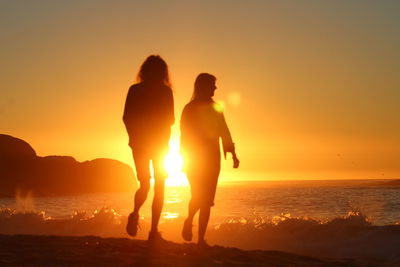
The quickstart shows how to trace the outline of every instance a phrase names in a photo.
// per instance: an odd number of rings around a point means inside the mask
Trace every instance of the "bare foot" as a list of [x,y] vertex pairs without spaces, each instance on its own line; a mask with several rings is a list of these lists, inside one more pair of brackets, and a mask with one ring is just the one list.
[[184,223],[182,232],[182,236],[185,241],[191,241],[192,239],[192,223],[186,219]]
[[136,236],[137,232],[138,226],[139,215],[134,213],[131,213],[128,218],[128,222],[126,228],[127,233],[131,236],[133,237]]
[[156,231],[151,231],[150,233],[149,231],[148,241],[153,243],[166,242],[166,240],[162,237],[160,232]]
[[204,240],[199,241],[201,240],[199,240],[197,244],[198,246],[199,247],[203,249],[209,249],[212,247]]

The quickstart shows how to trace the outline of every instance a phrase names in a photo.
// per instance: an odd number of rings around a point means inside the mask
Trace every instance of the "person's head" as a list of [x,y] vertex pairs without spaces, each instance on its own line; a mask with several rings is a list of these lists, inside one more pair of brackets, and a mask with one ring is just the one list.
[[170,83],[168,70],[168,66],[164,60],[158,55],[150,55],[143,63],[137,76],[137,81],[140,82],[150,82],[161,83],[165,85],[170,86]]
[[216,80],[216,77],[210,74],[206,73],[202,73],[197,76],[197,77],[195,81],[194,90],[193,97],[192,95],[192,100],[204,100],[212,98],[214,96],[214,92],[217,88],[215,84]]

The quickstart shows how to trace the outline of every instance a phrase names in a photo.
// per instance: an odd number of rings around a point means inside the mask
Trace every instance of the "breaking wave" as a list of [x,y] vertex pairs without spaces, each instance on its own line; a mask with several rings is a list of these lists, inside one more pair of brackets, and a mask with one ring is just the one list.
[[[281,250],[306,255],[324,257],[365,259],[371,262],[383,260],[400,263],[400,255],[398,251],[400,244],[400,224],[375,226],[365,215],[358,211],[352,211],[345,215],[328,221],[324,221],[301,217],[292,217],[288,214],[283,214],[269,219],[255,216],[248,218],[239,217],[226,220],[218,224],[210,225],[207,236],[210,243],[225,246],[232,246],[245,249]],[[66,218],[53,218],[48,216],[42,211],[18,211],[8,208],[0,209],[0,234],[68,235],[95,235],[105,237],[128,237],[125,232],[126,216],[120,216],[113,208],[104,207],[89,214],[85,212],[77,212]],[[184,217],[165,219],[160,226],[164,238],[177,242],[182,242],[180,232]],[[141,218],[140,223],[139,239],[145,239],[149,229],[149,223]],[[198,230],[194,227],[194,233]]]

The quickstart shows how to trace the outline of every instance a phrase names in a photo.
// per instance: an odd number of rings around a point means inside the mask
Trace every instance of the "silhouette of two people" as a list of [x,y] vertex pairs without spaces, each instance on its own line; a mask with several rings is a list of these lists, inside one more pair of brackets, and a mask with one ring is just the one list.
[[[130,87],[126,101],[123,119],[129,136],[129,144],[132,150],[137,176],[140,186],[135,195],[134,208],[133,212],[129,215],[126,229],[129,235],[136,236],[138,227],[139,211],[145,200],[150,189],[150,161],[152,161],[154,170],[154,197],[152,205],[152,221],[148,241],[163,240],[158,230],[158,225],[164,201],[164,185],[167,174],[163,167],[163,160],[168,150],[168,144],[170,136],[170,129],[174,122],[174,107],[173,96],[169,81],[168,66],[161,57],[153,55],[147,58],[141,67],[137,78],[138,82]],[[201,73],[196,79],[192,99],[184,108],[181,118],[181,148],[185,161],[185,169],[191,188],[191,198],[188,211],[188,216],[183,225],[182,236],[187,241],[192,241],[192,230],[193,218],[199,210],[199,220],[198,245],[209,247],[204,239],[210,215],[210,210],[213,205],[220,168],[220,148],[219,141],[221,137],[225,157],[228,152],[232,154],[235,169],[239,166],[239,161],[236,155],[233,141],[224,117],[222,107],[213,100],[216,77],[206,73]]]

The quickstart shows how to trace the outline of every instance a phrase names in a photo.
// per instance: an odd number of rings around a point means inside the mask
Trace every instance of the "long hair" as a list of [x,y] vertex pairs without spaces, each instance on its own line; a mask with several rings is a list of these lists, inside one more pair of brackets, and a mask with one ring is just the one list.
[[211,84],[215,83],[216,79],[217,78],[213,75],[206,73],[200,73],[197,77],[195,81],[194,87],[194,91],[191,100],[202,100],[207,98],[207,90],[210,85]]
[[137,82],[150,82],[161,83],[169,87],[171,87],[171,85],[169,77],[168,66],[164,60],[158,55],[150,55],[143,63],[141,66],[140,70],[137,75]]

